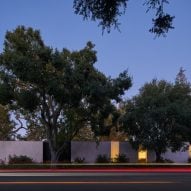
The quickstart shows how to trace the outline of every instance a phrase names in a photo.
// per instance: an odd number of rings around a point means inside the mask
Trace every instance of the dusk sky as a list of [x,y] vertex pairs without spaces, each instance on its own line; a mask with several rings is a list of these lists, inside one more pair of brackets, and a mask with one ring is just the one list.
[[164,37],[154,39],[154,35],[148,32],[152,25],[152,20],[153,12],[146,13],[146,7],[143,6],[144,0],[130,0],[127,9],[126,14],[118,19],[121,23],[120,30],[122,31],[112,30],[109,34],[105,32],[103,35],[100,27],[98,27],[96,22],[88,21],[83,21],[82,17],[74,14],[73,5],[73,0],[0,0],[0,51],[2,53],[4,37],[7,30],[13,30],[19,25],[24,25],[27,27],[32,27],[41,31],[41,35],[46,45],[59,49],[66,48],[72,50],[78,50],[84,47],[87,41],[92,41],[96,46],[98,61],[95,66],[108,76],[115,77],[124,70],[128,69],[129,73],[133,78],[133,87],[125,94],[130,97],[138,93],[138,89],[146,82],[150,81],[154,78],[167,80],[173,82],[181,66],[185,69],[188,80],[191,81],[191,6],[191,0],[169,0],[170,4],[166,6],[166,11],[175,16],[174,25],[175,29],[170,31],[165,39]]

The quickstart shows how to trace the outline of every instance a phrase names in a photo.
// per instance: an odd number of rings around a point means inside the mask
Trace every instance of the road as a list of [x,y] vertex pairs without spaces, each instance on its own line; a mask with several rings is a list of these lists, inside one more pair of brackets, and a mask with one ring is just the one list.
[[100,173],[90,172],[57,173],[28,173],[0,173],[0,191],[81,191],[132,191],[181,191],[191,191],[191,173],[153,173],[138,172],[134,173],[130,172],[104,172]]

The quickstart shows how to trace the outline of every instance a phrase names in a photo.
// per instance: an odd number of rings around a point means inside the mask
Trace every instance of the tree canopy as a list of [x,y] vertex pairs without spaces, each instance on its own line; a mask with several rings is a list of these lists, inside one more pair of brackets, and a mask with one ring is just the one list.
[[[73,6],[76,14],[82,15],[84,19],[90,19],[94,21],[98,21],[99,22],[99,26],[101,26],[103,31],[106,29],[109,33],[112,27],[119,29],[119,27],[120,23],[118,17],[126,13],[128,2],[128,0],[78,0],[74,0]],[[166,13],[164,9],[166,4],[170,4],[168,0],[145,0],[144,4],[143,5],[147,7],[147,12],[151,10],[155,10],[155,16],[152,20],[153,26],[149,31],[157,36],[161,36],[161,35],[165,36],[167,32],[168,34],[169,29],[173,29],[174,27],[172,26],[173,22],[174,16],[172,16],[168,13]]]
[[191,120],[191,95],[190,97],[191,88],[187,84],[183,84],[181,79],[180,81],[178,76],[175,84],[167,82],[163,80],[159,81],[155,79],[151,82],[144,85],[140,90],[139,94],[126,102],[126,111],[121,120],[123,126],[128,134],[129,140],[137,149],[141,146],[146,149],[154,150],[156,154],[156,161],[161,161],[161,154],[165,152],[169,147],[172,151],[176,151],[182,148],[188,139],[187,137],[190,129]]
[[116,116],[114,101],[119,102],[122,96],[131,85],[131,79],[126,71],[122,72],[118,77],[114,79],[107,77],[93,66],[97,62],[96,52],[92,43],[88,42],[84,48],[78,51],[70,51],[66,49],[59,51],[46,46],[41,37],[40,31],[22,26],[18,26],[14,31],[8,31],[5,36],[4,49],[0,56],[0,65],[1,89],[2,93],[0,101],[3,104],[8,104],[11,108],[24,117],[27,121],[27,127],[33,124],[37,127],[45,128],[46,135],[51,151],[52,163],[57,161],[66,141],[70,141],[79,131],[83,126],[90,126],[96,137],[102,134],[107,134],[109,131],[109,127],[104,125],[104,119],[111,115],[115,122]]
[[14,129],[14,126],[10,119],[9,114],[9,113],[8,109],[0,104],[0,141],[4,141],[11,140],[12,138],[13,133]]

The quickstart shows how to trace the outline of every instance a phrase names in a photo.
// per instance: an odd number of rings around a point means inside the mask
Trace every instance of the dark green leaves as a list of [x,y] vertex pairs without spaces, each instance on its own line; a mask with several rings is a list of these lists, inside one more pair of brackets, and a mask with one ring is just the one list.
[[159,37],[159,36],[164,35],[162,36],[166,36],[166,35],[170,29],[174,29],[173,25],[172,27],[173,21],[173,19],[176,17],[172,16],[168,15],[170,14],[162,14],[157,17],[158,18],[152,19],[153,23],[153,27],[149,30],[150,32],[155,34],[155,35]]
[[158,37],[162,35],[162,36],[166,36],[166,35],[170,29],[174,29],[173,25],[172,27],[173,21],[173,20],[175,17],[170,15],[170,14],[164,12],[164,6],[165,4],[169,4],[169,1],[165,0],[146,0],[144,4],[145,5],[148,7],[147,12],[152,9],[156,11],[155,16],[156,17],[152,19],[153,23],[153,27],[149,30],[152,34],[153,33]]
[[19,105],[25,109],[31,112],[32,112],[36,109],[39,104],[39,100],[37,96],[35,91],[26,90],[22,90],[21,92],[17,94],[17,96],[18,100],[17,100]]
[[[102,27],[102,31],[107,30],[105,31],[110,32],[111,28],[113,27],[119,30],[119,26],[120,24],[118,20],[118,18],[126,12],[128,0],[78,0],[74,0],[73,6],[75,10],[75,14],[82,15],[84,19],[90,19],[94,21],[98,21],[98,25]],[[167,0],[145,0],[144,6],[147,6],[147,13],[150,9],[155,11],[155,17],[152,19],[153,23],[153,27],[149,30],[150,32],[155,34],[157,37],[162,36],[166,36],[169,30],[175,28],[172,26],[174,17],[164,11],[164,6],[170,2]]]
[[13,99],[13,91],[12,91],[10,86],[8,84],[4,83],[2,84],[0,84],[0,104],[5,105],[10,104]]
[[109,33],[111,28],[113,25],[115,29],[119,27],[118,17],[125,13],[125,10],[127,6],[127,1],[129,0],[88,0],[90,1],[84,0],[74,0],[74,4],[73,6],[75,10],[75,13],[83,16],[85,20],[89,18],[94,21],[97,20],[99,21],[99,24],[102,28],[104,30],[106,29]]
[[177,85],[177,81],[175,84],[169,83],[163,80],[159,81],[155,79],[149,83],[147,83],[140,89],[140,93],[127,102],[125,108],[126,108],[126,112],[121,119],[125,129],[129,136],[130,140],[137,149],[141,145],[145,148],[154,150],[158,155],[166,151],[167,148],[170,148],[174,151],[180,149],[183,144],[188,140],[188,134],[190,126],[191,112],[191,98],[190,93],[191,89],[190,85],[182,82],[181,85]]
[[[46,135],[51,145],[51,147],[55,152],[62,144],[66,140],[70,140],[78,133],[80,129],[86,125],[94,131],[96,135],[105,134],[109,133],[111,125],[106,125],[104,120],[113,115],[113,121],[116,121],[116,109],[113,103],[113,100],[119,101],[124,92],[131,86],[131,79],[128,75],[127,71],[121,73],[118,78],[114,79],[107,78],[103,73],[97,70],[94,66],[97,60],[96,52],[94,49],[95,45],[89,41],[84,48],[78,51],[70,51],[64,48],[62,51],[54,50],[44,44],[41,38],[39,31],[21,26],[11,32],[7,32],[5,42],[4,52],[1,55],[1,69],[2,74],[1,78],[0,95],[1,102],[7,103],[11,101],[12,108],[22,113],[26,120],[34,121],[33,127],[41,126],[45,128]],[[10,89],[13,92],[8,96]],[[7,79],[2,77],[7,75]]]

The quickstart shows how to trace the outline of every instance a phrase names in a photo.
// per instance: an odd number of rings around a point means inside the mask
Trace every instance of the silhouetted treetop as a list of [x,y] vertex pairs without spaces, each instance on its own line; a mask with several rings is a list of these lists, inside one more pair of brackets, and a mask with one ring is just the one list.
[[[126,13],[128,0],[74,0],[73,6],[76,14],[82,15],[84,19],[90,19],[94,21],[98,21],[100,23],[97,25],[101,26],[103,31],[106,30],[108,31],[106,32],[110,32],[111,28],[113,27],[119,30],[120,21],[117,19],[121,16]],[[174,17],[164,11],[164,5],[169,4],[169,0],[145,0],[144,4],[143,5],[147,7],[147,12],[151,10],[155,10],[155,16],[152,20],[153,24],[153,26],[149,31],[157,36],[165,36],[167,32],[168,34],[169,29],[173,29],[174,27],[172,26]]]

